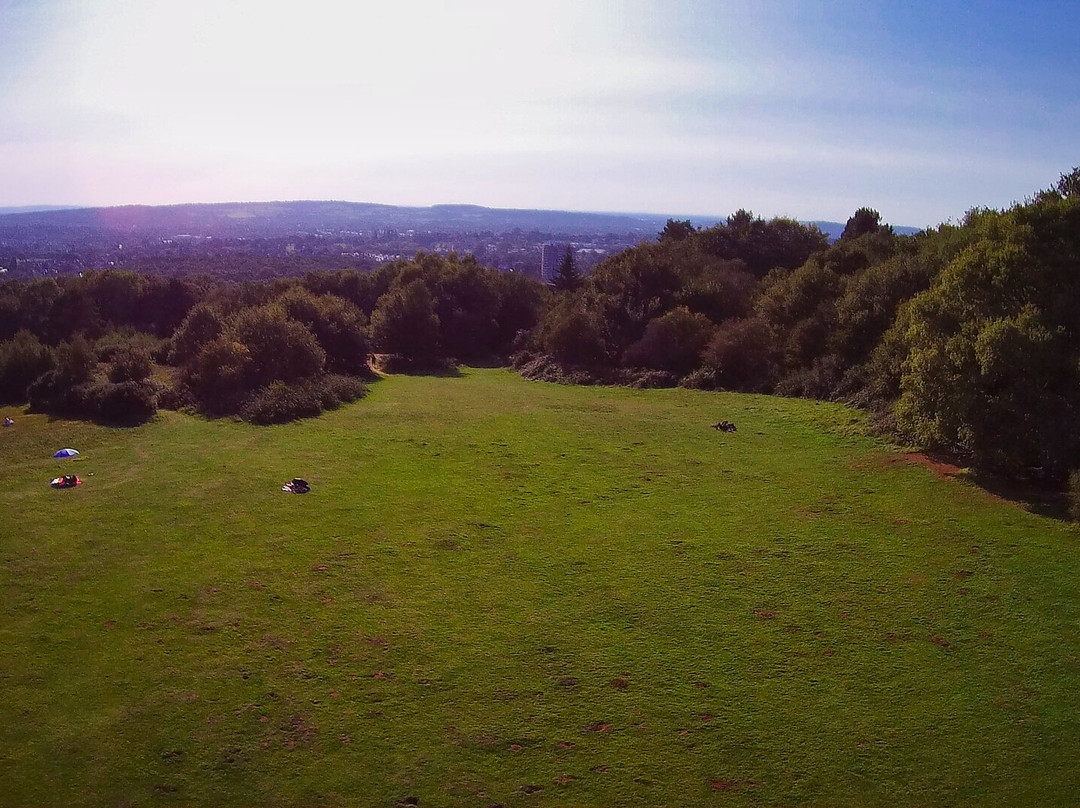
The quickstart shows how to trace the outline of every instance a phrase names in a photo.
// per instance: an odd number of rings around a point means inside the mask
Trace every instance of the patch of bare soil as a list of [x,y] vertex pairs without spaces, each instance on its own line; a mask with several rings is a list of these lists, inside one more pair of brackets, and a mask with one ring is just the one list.
[[942,479],[951,479],[958,476],[963,476],[993,499],[1014,504],[1030,512],[1053,518],[1063,518],[1067,510],[1066,496],[1063,491],[1054,486],[1053,482],[1036,476],[1030,479],[1014,479],[978,472],[971,474],[960,468],[950,457],[931,453],[909,452],[901,456],[903,462],[921,465],[927,468],[936,476]]
[[922,465],[928,469],[936,476],[942,479],[950,479],[960,472],[960,467],[939,456],[935,456],[919,452],[908,452],[903,455],[904,460],[910,464]]

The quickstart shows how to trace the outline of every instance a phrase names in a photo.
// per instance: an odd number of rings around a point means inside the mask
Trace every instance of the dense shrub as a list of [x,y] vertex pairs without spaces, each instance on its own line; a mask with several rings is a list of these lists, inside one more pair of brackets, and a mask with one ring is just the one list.
[[779,395],[811,398],[828,400],[835,398],[841,387],[848,364],[837,355],[830,354],[819,358],[808,368],[800,368],[788,374],[777,383],[775,391]]
[[151,420],[157,412],[159,394],[164,388],[160,383],[147,379],[117,383],[104,380],[88,381],[74,385],[67,384],[61,375],[54,369],[31,384],[29,398],[31,410],[91,419],[111,424],[134,425]]
[[357,400],[367,392],[366,386],[357,379],[338,375],[329,375],[322,378],[291,386],[280,382],[275,382],[257,392],[243,407],[240,412],[242,419],[258,424],[284,423],[298,418],[315,416],[326,410],[334,409],[341,404]]
[[149,354],[139,347],[131,344],[125,344],[114,349],[111,353],[107,374],[110,381],[118,384],[146,379],[152,374],[152,364]]
[[168,359],[171,348],[171,342],[167,339],[160,338],[148,333],[128,329],[124,331],[114,331],[96,340],[93,347],[99,362],[112,362],[117,353],[125,353],[132,350],[145,355],[153,361],[158,361],[164,364]]
[[20,403],[26,400],[27,390],[31,383],[54,367],[55,361],[53,350],[39,341],[33,334],[25,329],[16,333],[11,340],[0,344],[0,401]]
[[249,389],[247,382],[250,353],[242,343],[220,336],[203,348],[183,379],[202,409],[209,414],[235,413],[247,397]]
[[197,406],[198,401],[188,385],[182,382],[171,386],[163,387],[158,395],[158,409],[177,411],[190,409],[194,410]]
[[136,380],[126,380],[119,383],[107,382],[94,383],[77,388],[82,398],[83,411],[93,413],[97,419],[109,423],[129,425],[144,423],[152,419],[157,412],[158,404],[158,395],[162,386],[146,378]]
[[629,346],[623,355],[623,363],[628,366],[640,367],[680,374],[688,373],[699,365],[701,352],[708,345],[715,327],[707,317],[680,306],[649,322],[641,339]]
[[754,391],[764,391],[771,387],[775,374],[775,363],[773,358],[774,340],[770,330],[764,321],[759,318],[745,318],[725,321],[716,330],[712,339],[703,354],[704,365],[713,371],[715,379],[720,387],[731,390]]
[[537,341],[543,351],[567,366],[586,367],[603,363],[607,359],[601,321],[592,313],[575,306],[571,303],[562,301],[550,310],[538,327]]
[[718,390],[722,388],[720,379],[715,369],[708,367],[702,367],[695,370],[681,379],[678,385],[684,388],[711,391]]
[[380,298],[371,318],[371,333],[374,346],[381,352],[398,354],[412,362],[423,364],[440,359],[440,321],[435,309],[434,298],[422,279],[417,278],[406,283],[396,285]]
[[281,307],[273,305],[242,308],[228,320],[226,334],[247,349],[248,357],[245,367],[248,389],[254,389],[278,381],[290,383],[322,374],[326,360],[326,354],[311,331],[303,324],[290,318]]
[[975,237],[938,275],[928,289],[913,298],[901,312],[906,322],[899,398],[895,410],[898,425],[918,443],[968,454],[978,466],[1015,475],[1039,474],[1063,480],[1080,456],[1080,277],[1080,200],[1049,193],[1004,212],[986,211],[972,213],[966,226]]
[[193,362],[204,347],[219,337],[224,330],[224,319],[216,310],[205,304],[198,304],[191,310],[173,334],[170,361],[177,366]]
[[515,356],[513,360],[515,369],[525,378],[533,380],[566,384],[589,385],[602,383],[603,379],[591,370],[579,367],[568,367],[550,355],[546,354],[521,353]]
[[368,361],[371,351],[367,336],[367,324],[365,316],[356,306],[345,299],[328,294],[315,296],[301,287],[288,291],[278,299],[278,303],[290,318],[307,326],[315,336],[319,345],[325,353],[327,369],[332,372],[359,375],[369,375]]
[[632,370],[623,372],[621,382],[633,388],[640,389],[668,388],[677,386],[680,377],[673,372],[662,370]]

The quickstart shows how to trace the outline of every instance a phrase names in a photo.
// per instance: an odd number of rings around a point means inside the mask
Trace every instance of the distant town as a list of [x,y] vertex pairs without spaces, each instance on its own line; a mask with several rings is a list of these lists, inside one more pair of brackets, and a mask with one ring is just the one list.
[[[342,268],[373,269],[392,260],[413,258],[417,252],[471,255],[482,265],[548,282],[569,247],[580,270],[587,272],[607,256],[641,243],[654,240],[669,218],[691,218],[696,227],[709,227],[720,218],[497,209],[466,205],[445,205],[417,208],[362,203],[294,202],[53,209],[0,213],[0,277],[17,278],[72,274],[94,269],[123,268],[154,274],[175,275],[208,271],[224,277],[270,277],[302,274],[312,269]],[[833,239],[844,225],[831,222],[814,222]]]

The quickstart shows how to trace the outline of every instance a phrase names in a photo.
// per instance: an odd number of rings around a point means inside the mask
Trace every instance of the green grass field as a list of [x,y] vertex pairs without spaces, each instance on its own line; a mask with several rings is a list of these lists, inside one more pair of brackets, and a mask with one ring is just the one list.
[[[459,378],[391,377],[376,383],[369,398],[314,420],[268,429],[165,412],[151,425],[125,431],[20,414],[0,440],[0,806],[282,805],[392,806],[410,796],[422,806],[811,805],[1066,805],[1080,801],[1080,530],[1036,516],[961,481],[941,479],[863,434],[862,417],[840,406],[755,396],[570,387],[527,382],[504,370],[468,370]],[[86,481],[76,490],[52,491],[48,478],[72,470]],[[312,482],[306,496],[282,494],[279,485],[297,475]],[[82,450],[80,459],[61,463],[50,456],[65,445]],[[723,417],[739,424],[734,436],[708,428]]]

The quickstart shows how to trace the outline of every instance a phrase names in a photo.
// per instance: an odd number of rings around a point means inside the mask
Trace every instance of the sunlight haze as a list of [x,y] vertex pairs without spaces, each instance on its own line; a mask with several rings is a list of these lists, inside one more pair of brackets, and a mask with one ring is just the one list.
[[1080,130],[1080,57],[1074,44],[1080,12],[1068,4],[945,3],[475,2],[166,2],[0,0],[0,206],[43,204],[103,205],[299,199],[336,199],[412,205],[467,203],[501,207],[725,215],[742,206],[761,214],[842,220],[866,204],[894,223],[921,227],[960,217],[972,206],[1006,206],[1048,185],[1078,162],[1075,133]]

